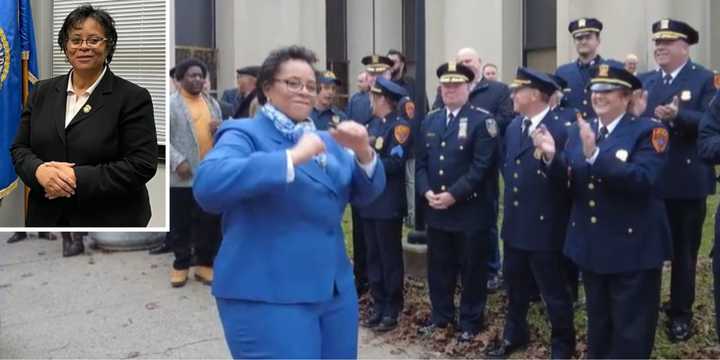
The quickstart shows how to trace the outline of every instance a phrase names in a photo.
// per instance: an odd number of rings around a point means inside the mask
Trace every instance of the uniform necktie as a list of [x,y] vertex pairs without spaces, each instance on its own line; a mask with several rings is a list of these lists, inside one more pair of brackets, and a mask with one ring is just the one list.
[[666,74],[663,78],[663,84],[666,85],[670,85],[671,81],[673,80],[673,76],[670,74]]
[[597,138],[596,144],[600,144],[601,142],[607,138],[608,134],[608,129],[604,126],[600,128],[599,133],[598,140]]
[[446,126],[446,128],[444,129],[448,130],[450,129],[455,118],[454,114],[450,113],[449,113],[447,117]]
[[529,134],[529,129],[532,123],[530,119],[526,117],[525,117],[522,123],[522,132],[523,138],[528,136]]

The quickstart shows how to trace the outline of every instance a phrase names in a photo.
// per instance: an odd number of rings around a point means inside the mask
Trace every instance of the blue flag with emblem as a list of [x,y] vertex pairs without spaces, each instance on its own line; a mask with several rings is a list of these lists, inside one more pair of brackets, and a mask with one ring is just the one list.
[[23,106],[23,68],[22,63],[24,59],[28,60],[28,79],[36,79],[37,67],[35,40],[30,4],[29,0],[1,0],[0,5],[0,199],[9,194],[18,184],[17,176],[12,165],[9,149],[17,130]]

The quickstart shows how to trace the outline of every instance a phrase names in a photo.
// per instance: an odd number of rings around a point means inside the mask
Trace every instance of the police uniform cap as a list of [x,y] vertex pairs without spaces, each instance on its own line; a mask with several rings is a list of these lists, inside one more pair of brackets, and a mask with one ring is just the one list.
[[528,87],[536,89],[548,95],[554,94],[559,88],[553,79],[546,74],[530,68],[522,67],[518,67],[515,78],[509,86],[512,89],[516,89],[524,87]]
[[385,56],[373,54],[374,55],[369,55],[362,58],[361,63],[366,66],[366,70],[371,73],[381,73],[387,70],[394,65],[393,61],[389,58]]
[[674,40],[681,39],[692,45],[698,43],[699,39],[698,31],[686,23],[681,21],[670,19],[663,19],[656,22],[652,25],[653,40],[665,40],[663,39]]
[[388,97],[396,102],[400,101],[402,98],[408,95],[406,90],[401,86],[397,84],[390,80],[383,78],[377,78],[374,85],[371,87],[370,91],[373,93],[383,95]]
[[325,71],[320,74],[319,79],[319,83],[322,84],[334,84],[340,86],[341,82],[340,81],[332,71]]
[[615,66],[608,64],[602,64],[593,69],[589,88],[591,91],[600,92],[609,91],[619,89],[627,89],[636,90],[642,88],[642,84],[640,80],[622,67]]
[[577,37],[578,36],[588,32],[600,33],[603,28],[603,24],[598,19],[594,18],[582,18],[571,21],[568,26],[568,30],[573,37]]
[[451,83],[467,83],[472,82],[475,76],[473,71],[468,67],[462,64],[451,61],[441,65],[436,69],[436,74],[440,81],[440,83],[446,84]]

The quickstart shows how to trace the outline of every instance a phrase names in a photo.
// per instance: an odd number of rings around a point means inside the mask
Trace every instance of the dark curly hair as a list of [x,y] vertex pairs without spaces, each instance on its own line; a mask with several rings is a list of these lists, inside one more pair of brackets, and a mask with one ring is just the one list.
[[208,70],[206,64],[200,60],[193,58],[189,58],[184,60],[175,66],[174,69],[175,79],[178,81],[182,80],[187,72],[191,67],[196,66],[200,68],[202,72],[203,78],[207,77]]
[[267,99],[263,91],[264,87],[270,85],[278,72],[282,64],[290,60],[298,60],[307,62],[310,65],[317,77],[317,71],[314,67],[314,63],[318,61],[314,52],[302,46],[292,45],[273,50],[263,62],[260,68],[257,81],[257,96],[260,104],[265,104]]
[[91,5],[87,4],[76,8],[66,17],[62,26],[58,34],[58,44],[64,53],[67,54],[67,43],[69,39],[69,34],[71,30],[79,27],[86,19],[91,18],[98,22],[105,32],[106,42],[108,53],[106,61],[109,64],[115,51],[117,40],[117,33],[114,20],[105,10],[93,8]]

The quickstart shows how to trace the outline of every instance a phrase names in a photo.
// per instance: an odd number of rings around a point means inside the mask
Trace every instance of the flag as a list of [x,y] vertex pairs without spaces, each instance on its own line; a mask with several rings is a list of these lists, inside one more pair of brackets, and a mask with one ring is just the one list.
[[0,200],[17,187],[18,181],[12,163],[9,150],[16,133],[22,110],[23,103],[22,86],[23,73],[22,58],[28,59],[29,78],[35,79],[38,74],[34,31],[29,0],[2,0],[0,4]]

